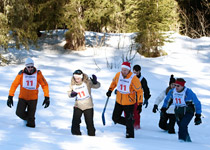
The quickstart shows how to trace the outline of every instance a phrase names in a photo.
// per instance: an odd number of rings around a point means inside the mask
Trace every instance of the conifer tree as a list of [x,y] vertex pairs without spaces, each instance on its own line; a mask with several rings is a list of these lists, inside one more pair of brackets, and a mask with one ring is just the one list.
[[[142,0],[140,1],[136,0],[132,0],[127,4],[134,7],[128,12],[128,16],[130,16],[130,21],[128,18],[128,22],[130,26],[130,30],[138,32],[136,39],[135,38],[136,42],[141,44],[141,46],[139,49],[140,54],[145,55],[143,56],[153,57],[160,56],[160,52],[161,48],[168,37],[165,33],[165,31],[169,31],[173,29],[174,28],[170,28],[175,24],[173,23],[177,23],[177,15],[176,11],[177,5],[175,1],[173,0]],[[133,23],[136,22],[138,23]]]

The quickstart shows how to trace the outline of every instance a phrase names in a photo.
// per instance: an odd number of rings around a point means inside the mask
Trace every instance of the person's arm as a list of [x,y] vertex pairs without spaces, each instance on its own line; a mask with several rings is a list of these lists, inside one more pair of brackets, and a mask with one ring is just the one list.
[[149,87],[148,86],[147,82],[145,78],[143,78],[141,82],[144,94],[144,99],[148,100],[151,96]]
[[166,91],[164,91],[166,90],[162,91],[158,97],[156,99],[154,104],[157,105],[159,105],[164,99],[166,95]]
[[196,95],[191,89],[187,89],[187,97],[189,95],[193,101],[195,108],[196,114],[201,114],[202,112],[201,108],[201,104]]
[[136,93],[137,100],[136,98],[137,101],[138,106],[139,105],[143,103],[143,91],[141,83],[139,79],[135,76],[134,76],[132,80],[131,84],[133,88]]
[[42,74],[41,71],[37,71],[39,72],[37,73],[39,77],[38,82],[41,86],[43,90],[44,94],[45,97],[49,97],[49,89],[48,84],[46,80]]
[[22,71],[20,71],[13,82],[10,88],[9,92],[9,96],[14,96],[15,92],[17,88],[20,84],[21,81]]

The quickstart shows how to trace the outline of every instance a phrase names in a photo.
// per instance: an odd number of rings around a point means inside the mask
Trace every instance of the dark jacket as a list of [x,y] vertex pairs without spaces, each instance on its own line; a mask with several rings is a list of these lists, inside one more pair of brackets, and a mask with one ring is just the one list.
[[144,94],[144,99],[148,100],[151,96],[149,86],[148,88],[147,81],[143,76],[141,78],[141,73],[138,75],[137,76],[140,80],[143,90]]

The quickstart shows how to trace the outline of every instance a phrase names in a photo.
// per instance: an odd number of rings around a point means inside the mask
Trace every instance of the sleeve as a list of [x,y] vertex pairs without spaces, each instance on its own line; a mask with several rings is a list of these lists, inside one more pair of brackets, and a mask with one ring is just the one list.
[[109,90],[113,91],[116,87],[117,85],[118,77],[119,79],[120,72],[118,72],[113,79],[111,84],[109,88]]
[[164,99],[166,95],[165,93],[166,93],[165,89],[164,91],[162,91],[158,97],[156,99],[154,104],[159,105]]
[[97,80],[97,84],[93,84],[91,80],[89,83],[91,86],[91,88],[97,89],[101,87],[100,81],[99,83]]
[[141,81],[144,94],[144,98],[147,100],[151,97],[150,90],[148,86],[147,82],[145,78],[143,78],[142,81]]
[[191,89],[188,89],[188,92],[189,94],[192,98],[195,108],[196,114],[201,114],[202,112],[201,108],[201,104],[196,95]]
[[134,90],[136,93],[136,97],[138,105],[143,103],[143,91],[141,83],[139,79],[135,76],[134,76],[132,81],[132,85]]
[[71,83],[69,86],[69,90],[67,92],[69,97],[71,98],[71,93],[73,90]]
[[171,89],[168,93],[164,100],[163,106],[161,107],[166,108],[168,107],[168,103],[171,97],[173,100],[173,94],[172,93],[173,89]]
[[21,76],[23,75],[19,74],[18,74],[12,84],[9,91],[9,96],[14,96],[15,92],[17,88],[20,84],[21,80]]
[[39,77],[38,83],[40,84],[43,90],[44,94],[45,97],[49,97],[49,89],[48,84],[46,80],[42,74],[40,70],[38,73]]

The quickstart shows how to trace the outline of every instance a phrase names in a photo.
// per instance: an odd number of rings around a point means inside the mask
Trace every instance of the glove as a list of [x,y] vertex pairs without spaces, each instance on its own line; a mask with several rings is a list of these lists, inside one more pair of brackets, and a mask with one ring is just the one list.
[[161,112],[165,114],[167,109],[162,107],[161,110]]
[[13,96],[8,96],[7,105],[7,106],[11,108],[13,105]]
[[45,98],[43,102],[42,106],[45,105],[44,108],[47,108],[50,104],[50,102],[49,97],[45,97]]
[[70,95],[72,97],[78,96],[77,95],[77,93],[73,91],[72,91]]
[[159,105],[155,104],[152,111],[154,112],[152,113],[156,113],[158,110],[158,106]]
[[115,89],[114,94],[117,94],[117,89]]
[[142,111],[142,104],[140,104],[137,106],[137,110],[139,111],[139,115]]
[[112,92],[111,90],[108,90],[107,94],[106,92],[107,97],[110,97]]
[[97,78],[93,73],[92,78],[90,77],[91,80],[93,84],[97,84]]
[[194,121],[195,125],[198,125],[202,123],[201,118],[201,114],[195,114],[196,117],[195,117]]
[[145,108],[149,107],[148,106],[148,101],[149,100],[145,99],[143,105],[146,105]]

